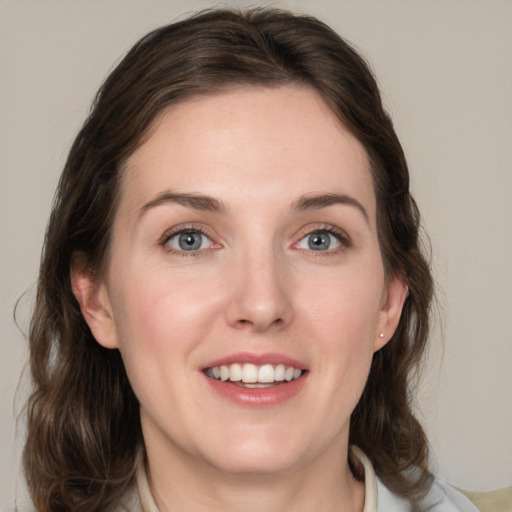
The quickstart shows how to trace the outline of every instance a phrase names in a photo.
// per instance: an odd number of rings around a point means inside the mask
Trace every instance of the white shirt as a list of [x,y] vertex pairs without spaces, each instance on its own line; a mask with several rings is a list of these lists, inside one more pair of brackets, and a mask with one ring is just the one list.
[[[353,452],[363,465],[365,474],[365,500],[363,512],[411,512],[409,501],[391,492],[376,475],[369,459],[358,447],[352,447]],[[428,493],[420,502],[420,511],[425,512],[479,512],[477,508],[461,493],[451,487],[441,479],[436,479]],[[150,489],[144,466],[141,462],[138,466],[136,478],[136,491],[127,497],[119,511],[142,512],[159,512]]]
[[[364,466],[365,476],[365,501],[363,512],[411,512],[410,504],[408,500],[393,493],[389,490],[375,474],[372,464],[366,455],[358,447],[352,447],[352,451]],[[441,479],[436,478],[432,486],[426,496],[420,500],[419,507],[422,512],[479,512],[473,503],[465,496],[454,489]]]

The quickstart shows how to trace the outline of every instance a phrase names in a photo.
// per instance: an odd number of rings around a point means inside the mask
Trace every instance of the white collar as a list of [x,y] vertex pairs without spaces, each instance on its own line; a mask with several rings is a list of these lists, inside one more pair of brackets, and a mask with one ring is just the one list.
[[143,457],[140,457],[138,462],[136,474],[136,484],[138,495],[143,512],[159,512],[150,489],[144,462]]
[[[372,465],[369,459],[362,450],[355,446],[351,446],[352,454],[363,464],[365,479],[365,498],[364,507],[362,512],[377,512],[377,479]],[[138,495],[143,512],[159,512],[151,492],[144,463],[141,456],[139,460],[136,475],[136,483]]]
[[359,461],[363,465],[364,471],[365,498],[363,512],[377,512],[377,498],[378,494],[377,487],[377,479],[371,461],[363,451],[358,446],[351,446],[351,452]]

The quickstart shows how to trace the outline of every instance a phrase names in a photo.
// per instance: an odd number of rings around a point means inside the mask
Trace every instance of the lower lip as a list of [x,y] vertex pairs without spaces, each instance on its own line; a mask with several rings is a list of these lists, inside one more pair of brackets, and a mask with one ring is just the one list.
[[235,404],[247,407],[266,407],[281,404],[291,399],[299,393],[305,384],[308,376],[308,372],[299,378],[292,381],[263,388],[250,388],[232,383],[220,381],[202,374],[215,393]]

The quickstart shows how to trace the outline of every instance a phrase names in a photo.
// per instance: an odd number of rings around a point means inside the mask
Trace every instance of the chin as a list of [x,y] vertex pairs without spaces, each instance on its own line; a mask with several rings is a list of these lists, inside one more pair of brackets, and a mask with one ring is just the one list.
[[250,476],[261,475],[259,476],[274,475],[287,472],[297,466],[299,462],[296,457],[290,456],[286,454],[276,454],[275,451],[271,454],[259,454],[255,455],[254,453],[247,457],[242,453],[233,454],[214,461],[212,465],[219,471],[226,474],[231,474],[239,476],[245,475]]
[[308,458],[306,444],[295,430],[295,435],[291,435],[290,428],[279,428],[274,425],[271,429],[259,427],[251,431],[236,432],[228,431],[216,441],[212,441],[215,450],[208,449],[208,458],[212,466],[226,473],[247,474],[275,474],[289,471],[303,463]]

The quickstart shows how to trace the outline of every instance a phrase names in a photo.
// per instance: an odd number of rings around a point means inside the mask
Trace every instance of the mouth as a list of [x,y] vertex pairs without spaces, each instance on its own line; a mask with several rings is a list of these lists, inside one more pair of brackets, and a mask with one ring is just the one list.
[[217,381],[222,382],[230,383],[247,388],[267,388],[292,382],[299,379],[304,375],[305,371],[299,368],[282,364],[268,364],[258,365],[250,363],[233,363],[228,365],[213,366],[205,369],[204,372],[206,376]]

